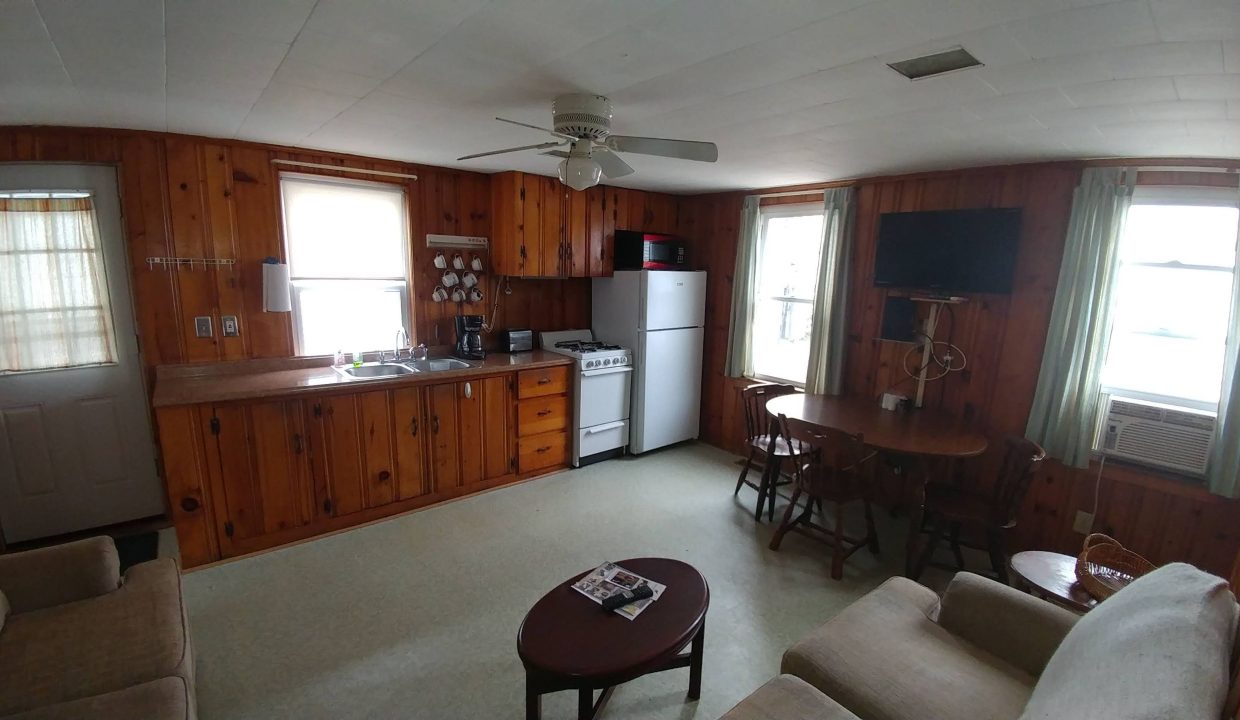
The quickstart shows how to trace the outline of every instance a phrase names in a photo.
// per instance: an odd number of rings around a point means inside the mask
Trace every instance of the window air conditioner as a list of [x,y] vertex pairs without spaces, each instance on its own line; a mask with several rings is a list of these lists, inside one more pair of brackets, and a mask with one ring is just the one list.
[[1179,472],[1199,476],[1204,475],[1210,452],[1216,419],[1214,413],[1190,410],[1166,405],[1123,398],[1108,397],[1102,430],[1101,450],[1106,455],[1169,469]]

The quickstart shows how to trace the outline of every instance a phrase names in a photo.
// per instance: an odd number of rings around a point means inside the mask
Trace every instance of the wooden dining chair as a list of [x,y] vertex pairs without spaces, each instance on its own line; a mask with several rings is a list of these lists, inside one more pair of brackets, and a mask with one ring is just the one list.
[[[754,516],[760,522],[764,504],[768,506],[768,519],[773,520],[776,489],[787,482],[781,482],[783,460],[790,455],[786,442],[775,432],[771,432],[774,424],[765,407],[767,402],[773,398],[798,392],[795,386],[784,384],[759,384],[744,388],[741,394],[745,417],[746,441],[748,456],[737,481],[734,496],[738,495],[742,486],[747,485],[759,491]],[[747,478],[749,470],[757,460],[761,460],[761,473],[759,482],[755,484]]]
[[1046,452],[1038,444],[1018,436],[1007,436],[1005,440],[1004,457],[993,489],[988,493],[972,492],[950,485],[931,484],[927,486],[923,530],[929,535],[912,577],[917,580],[931,562],[939,542],[947,535],[956,565],[954,570],[965,570],[962,547],[961,535],[963,530],[984,537],[995,579],[1008,583],[1007,559],[1004,539],[1006,532],[1015,527],[1019,511],[1033,478],[1040,468]]
[[[837,580],[843,579],[843,562],[862,547],[868,547],[876,555],[880,550],[869,498],[873,475],[872,466],[876,453],[867,448],[861,435],[854,435],[779,415],[777,421],[781,436],[787,439],[793,471],[793,494],[782,521],[771,541],[770,549],[778,551],[785,535],[792,530],[826,541],[832,548],[831,577]],[[850,537],[845,533],[843,511],[845,504],[857,501],[863,502],[867,534],[860,538]],[[813,522],[813,511],[817,506],[825,521],[825,503],[834,504],[834,519],[830,527]],[[803,499],[805,505],[798,509],[798,502]]]

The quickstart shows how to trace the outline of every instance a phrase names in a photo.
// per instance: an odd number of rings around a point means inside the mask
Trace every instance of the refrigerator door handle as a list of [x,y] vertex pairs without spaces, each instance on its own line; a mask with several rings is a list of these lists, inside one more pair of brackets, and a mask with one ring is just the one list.
[[583,429],[586,434],[594,434],[614,429],[624,427],[627,423],[626,419]]

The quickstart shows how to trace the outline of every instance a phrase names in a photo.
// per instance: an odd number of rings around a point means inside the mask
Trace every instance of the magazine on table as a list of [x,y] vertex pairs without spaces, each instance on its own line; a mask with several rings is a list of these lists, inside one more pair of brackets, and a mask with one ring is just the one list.
[[630,620],[635,619],[647,607],[660,598],[666,586],[633,573],[613,563],[606,562],[572,585],[573,589],[600,605],[604,600],[613,594],[625,590],[632,590],[642,586],[649,586],[654,596],[617,608],[614,612]]

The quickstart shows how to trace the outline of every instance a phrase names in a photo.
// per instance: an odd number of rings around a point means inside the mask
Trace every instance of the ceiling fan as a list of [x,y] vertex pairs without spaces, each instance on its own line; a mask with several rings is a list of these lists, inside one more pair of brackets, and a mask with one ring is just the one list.
[[[625,152],[705,162],[715,162],[719,156],[715,143],[694,141],[615,135],[611,134],[612,105],[607,97],[590,94],[567,94],[555,98],[553,105],[553,129],[497,117],[499,121],[546,132],[558,139],[552,141],[462,156],[457,161],[526,150],[544,150],[542,154],[563,158],[559,164],[560,181],[576,190],[584,190],[598,184],[601,178],[616,179],[636,172],[617,153]],[[568,150],[557,149],[567,146]]]

